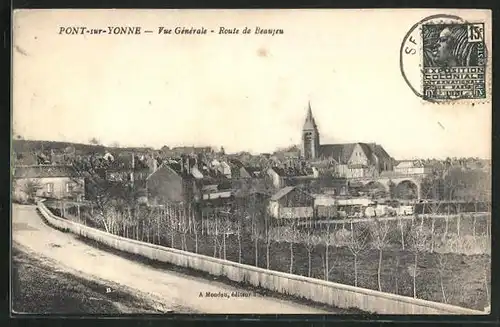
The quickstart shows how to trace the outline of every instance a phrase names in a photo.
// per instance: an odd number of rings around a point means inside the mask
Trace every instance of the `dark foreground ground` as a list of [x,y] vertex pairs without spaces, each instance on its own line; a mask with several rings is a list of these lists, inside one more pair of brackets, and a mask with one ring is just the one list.
[[12,310],[16,313],[42,314],[46,313],[55,314],[112,314],[141,312],[142,313],[156,313],[157,311],[130,294],[114,290],[108,293],[106,291],[106,286],[60,271],[44,262],[18,249],[13,248],[12,255]]

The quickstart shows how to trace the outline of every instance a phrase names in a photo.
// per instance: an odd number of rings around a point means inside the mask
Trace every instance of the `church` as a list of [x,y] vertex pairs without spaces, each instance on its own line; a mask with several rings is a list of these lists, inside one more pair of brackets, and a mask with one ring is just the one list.
[[301,155],[303,159],[310,162],[327,160],[335,163],[337,167],[337,171],[338,175],[349,178],[374,176],[379,174],[384,171],[392,171],[395,161],[385,150],[382,146],[375,143],[359,143],[333,144],[320,144],[320,134],[313,115],[310,103],[309,104],[307,114],[302,131],[302,138]]

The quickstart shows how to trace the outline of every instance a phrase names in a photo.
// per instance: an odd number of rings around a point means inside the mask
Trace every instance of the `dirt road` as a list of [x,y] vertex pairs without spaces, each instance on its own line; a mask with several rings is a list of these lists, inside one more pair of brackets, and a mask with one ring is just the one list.
[[219,295],[229,295],[237,293],[248,295],[248,290],[240,289],[221,283],[162,269],[159,269],[97,249],[78,240],[73,234],[61,232],[46,225],[37,214],[34,206],[13,205],[12,218],[13,237],[14,247],[41,261],[48,263],[53,266],[59,271],[71,274],[89,281],[97,282],[109,291],[130,293],[149,302],[157,311],[164,312],[171,310],[183,313],[245,313],[266,314],[333,313],[293,302],[252,293],[251,296],[207,297],[207,292]]

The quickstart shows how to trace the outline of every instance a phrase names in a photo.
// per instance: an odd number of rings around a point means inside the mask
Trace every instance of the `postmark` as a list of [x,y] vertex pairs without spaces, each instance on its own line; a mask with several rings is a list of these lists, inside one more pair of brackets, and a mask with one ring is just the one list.
[[436,15],[425,18],[413,26],[404,38],[401,48],[400,58],[401,72],[408,85],[416,95],[428,102],[448,103],[465,102],[481,102],[488,101],[491,96],[489,88],[489,77],[488,56],[486,44],[486,32],[484,22],[468,22],[458,16],[446,15]]

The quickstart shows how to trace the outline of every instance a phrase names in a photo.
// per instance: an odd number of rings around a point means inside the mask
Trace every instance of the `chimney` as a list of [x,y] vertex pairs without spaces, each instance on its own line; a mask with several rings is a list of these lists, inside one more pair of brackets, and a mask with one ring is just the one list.
[[186,168],[185,166],[186,171],[184,171],[188,174],[192,173],[191,172],[191,157],[189,156],[187,156],[186,161]]
[[180,166],[181,173],[184,173],[185,171],[185,159],[184,155],[181,155]]

